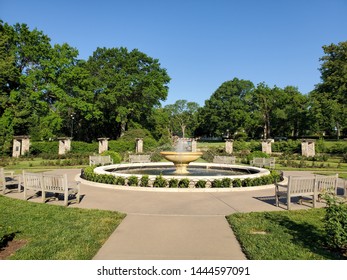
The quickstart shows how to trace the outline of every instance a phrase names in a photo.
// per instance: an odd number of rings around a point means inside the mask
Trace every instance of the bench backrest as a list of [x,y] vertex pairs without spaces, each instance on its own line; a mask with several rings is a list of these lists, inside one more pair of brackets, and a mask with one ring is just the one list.
[[61,175],[43,174],[43,189],[44,191],[61,193],[67,190],[67,174]]
[[102,155],[98,155],[96,156],[89,156],[90,165],[96,165],[100,164],[113,163],[113,161],[110,156],[111,155],[100,156]]
[[23,182],[24,188],[29,189],[38,190],[42,190],[43,182],[43,177],[42,173],[32,173],[23,171]]
[[129,155],[129,161],[132,163],[144,163],[152,161],[150,159],[150,155]]
[[337,174],[333,176],[328,176],[320,177],[320,176],[316,178],[317,182],[317,186],[318,192],[322,193],[323,192],[327,192],[336,194],[337,192],[338,178],[338,174]]
[[264,163],[267,164],[274,164],[275,162],[275,158],[265,158]]
[[253,161],[251,161],[255,164],[263,164],[265,162],[265,158],[253,158]]
[[237,159],[233,156],[214,156],[213,161],[213,163],[231,164],[234,164],[236,160]]
[[313,194],[315,193],[315,189],[316,179],[314,178],[297,177],[289,176],[288,181],[288,190],[289,194],[293,195],[293,194],[297,195],[304,194]]

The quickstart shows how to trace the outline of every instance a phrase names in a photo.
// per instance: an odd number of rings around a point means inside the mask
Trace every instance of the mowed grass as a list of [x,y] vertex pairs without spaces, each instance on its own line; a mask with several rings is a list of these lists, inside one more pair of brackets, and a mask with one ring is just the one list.
[[35,260],[91,260],[100,248],[125,217],[125,214],[111,211],[82,209],[44,204],[31,202],[0,196],[0,226],[4,227],[8,233],[14,233],[17,240],[24,240],[28,243],[8,259]]
[[227,219],[236,236],[239,241],[244,252],[248,259],[255,260],[303,260],[346,259],[340,254],[328,250],[325,245],[325,236],[323,219],[325,214],[325,209],[309,209],[307,210],[249,213],[238,213],[228,216]]

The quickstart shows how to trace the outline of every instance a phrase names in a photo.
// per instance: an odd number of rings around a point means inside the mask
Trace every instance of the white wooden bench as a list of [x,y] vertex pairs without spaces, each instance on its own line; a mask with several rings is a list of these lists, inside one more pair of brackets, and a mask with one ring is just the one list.
[[266,167],[272,168],[275,168],[275,158],[253,158],[250,163],[253,167],[254,166],[261,168]]
[[110,155],[103,156],[99,155],[95,156],[89,156],[89,164],[90,166],[95,165],[104,165],[113,164],[113,160],[111,159]]
[[[80,201],[80,190],[79,186],[80,182],[76,182],[74,186],[68,185],[67,174],[61,175],[38,173],[31,173],[23,171],[23,177],[24,199],[26,200],[31,197],[40,195],[42,195],[42,202],[46,202],[46,194],[50,193],[54,194],[53,198],[57,199],[59,194],[64,194],[64,205],[67,206],[69,202],[69,197],[73,196],[76,198],[74,199],[78,204]],[[28,194],[28,191],[34,192],[34,195]]]
[[129,155],[129,162],[134,163],[146,163],[151,162],[150,155]]
[[[22,173],[23,184],[24,194],[24,199],[26,200],[31,197],[39,195],[39,191],[41,194],[42,190],[43,178],[42,173],[32,173],[24,171]],[[29,191],[35,193],[30,195]]]
[[[302,177],[288,176],[288,183],[275,183],[275,196],[276,206],[279,207],[280,200],[281,196],[286,198],[287,209],[290,210],[291,208],[291,198],[296,197],[311,197],[314,209],[316,207],[316,203],[320,195],[326,192],[337,194],[337,189],[338,175],[333,176],[322,176],[306,177]],[[299,201],[302,202],[302,199]]]
[[74,197],[74,202],[75,200],[78,204],[80,201],[80,182],[76,182],[73,186],[68,184],[67,174],[59,175],[47,174],[43,174],[42,194],[42,198],[43,202],[46,202],[46,194],[50,193],[55,194],[53,198],[57,198],[59,194],[63,194],[64,196],[64,205],[68,207],[69,201],[69,197]]
[[232,156],[214,156],[213,161],[213,163],[230,164],[235,164],[236,160],[236,157]]
[[335,195],[337,194],[338,180],[338,174],[337,174],[333,176],[318,176],[316,177],[317,189],[319,194],[326,193],[327,193]]
[[8,187],[11,186],[17,186],[17,191],[20,192],[21,190],[21,180],[20,175],[16,175],[15,176],[14,171],[5,171],[4,168],[0,168],[0,185],[2,188],[2,193],[5,194],[6,192],[6,190],[8,190],[12,191],[12,189]]

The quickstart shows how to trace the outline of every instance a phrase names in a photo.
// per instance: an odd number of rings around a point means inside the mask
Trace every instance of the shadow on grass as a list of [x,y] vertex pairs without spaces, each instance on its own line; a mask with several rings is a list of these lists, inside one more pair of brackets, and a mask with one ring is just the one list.
[[307,249],[313,253],[321,256],[326,259],[347,259],[347,258],[337,252],[330,251],[327,247],[324,238],[325,238],[325,234],[323,229],[305,221],[300,222],[296,222],[284,215],[273,215],[270,213],[265,213],[264,217],[269,221],[278,225],[282,227],[286,233],[292,236],[291,242],[297,245]]

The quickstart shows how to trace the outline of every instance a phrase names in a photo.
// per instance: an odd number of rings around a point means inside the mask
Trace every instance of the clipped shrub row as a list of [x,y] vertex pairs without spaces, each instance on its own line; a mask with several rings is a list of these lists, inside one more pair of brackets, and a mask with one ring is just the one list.
[[178,178],[167,179],[160,175],[156,176],[152,183],[148,175],[144,175],[140,178],[134,175],[126,178],[119,176],[115,176],[108,174],[98,174],[94,173],[94,166],[89,166],[82,170],[82,174],[81,175],[83,179],[95,182],[109,184],[128,186],[154,187],[157,188],[190,188],[188,187],[197,188],[231,188],[259,186],[272,184],[280,181],[283,179],[277,171],[271,171],[270,175],[268,175],[256,178],[247,178],[243,180],[226,178],[210,180],[201,180],[195,181],[188,178],[176,179]]

